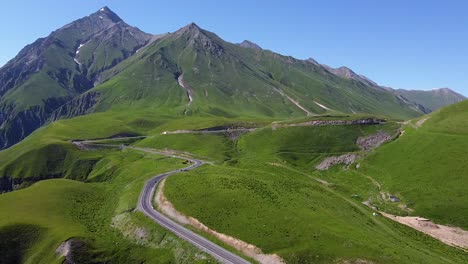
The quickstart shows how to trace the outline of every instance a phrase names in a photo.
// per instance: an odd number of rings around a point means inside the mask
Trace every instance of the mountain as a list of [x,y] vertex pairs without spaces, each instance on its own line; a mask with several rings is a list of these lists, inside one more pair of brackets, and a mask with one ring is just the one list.
[[242,47],[246,48],[250,48],[258,50],[262,50],[262,48],[258,45],[250,41],[246,40],[245,40],[239,44]]
[[396,95],[401,96],[408,99],[408,100],[424,106],[431,112],[448,105],[454,104],[467,99],[466,97],[448,88],[439,88],[441,89],[436,89],[424,91],[420,90],[410,90],[398,89],[393,91]]
[[[192,23],[174,32],[161,35],[149,35],[127,25],[107,8],[75,22],[51,34],[52,42],[70,40],[72,44],[43,46],[50,56],[34,53],[43,63],[20,79],[34,87],[23,91],[13,85],[7,92],[23,92],[15,101],[17,108],[28,97],[63,98],[44,114],[45,125],[14,145],[0,152],[0,253],[5,263],[215,263],[210,256],[149,219],[137,209],[141,189],[156,175],[171,175],[158,185],[157,200],[190,218],[185,224],[200,228],[199,234],[218,237],[215,241],[237,249],[236,254],[249,256],[264,263],[467,263],[468,255],[461,251],[384,217],[381,213],[427,217],[437,223],[467,227],[466,163],[467,101],[421,116],[425,108],[400,95],[357,77],[347,70],[333,72],[312,59],[300,60],[262,49],[230,43]],[[355,164],[338,164],[329,170],[315,170],[318,163],[343,159],[357,159]],[[205,160],[207,164],[187,171],[191,158]],[[50,78],[41,83],[35,78],[39,74]],[[385,142],[369,152],[363,149]],[[400,203],[390,200],[392,195],[401,198]],[[18,116],[17,122],[30,119]],[[95,144],[82,142],[92,138]],[[45,110],[41,103],[33,106]],[[98,24],[104,19],[108,25]]]
[[306,62],[319,66],[320,65],[316,60],[312,58],[309,58],[305,60]]
[[319,64],[313,60],[301,60],[268,51],[249,41],[245,41],[238,45],[230,43],[192,23],[175,32],[161,35],[150,35],[128,25],[108,8],[104,7],[91,15],[73,22],[51,33],[48,37],[41,39],[26,47],[12,60],[0,69],[0,149],[13,145],[44,124],[62,118],[68,118],[89,113],[120,109],[143,109],[176,116],[180,115],[215,116],[231,118],[283,118],[307,116],[328,113],[366,113],[404,119],[415,117],[425,113],[419,106],[385,89],[377,89],[375,83],[347,68],[334,69]]
[[[121,109],[125,105],[131,104],[134,109],[149,109],[174,115],[210,115],[234,118],[247,117],[279,118],[296,117],[333,112],[356,113],[369,113],[404,118],[419,116],[421,112],[416,110],[386,90],[377,90],[365,84],[352,81],[330,73],[322,67],[309,62],[281,55],[270,51],[233,44],[223,40],[214,33],[202,29],[197,25],[192,23],[177,31],[160,37],[135,55],[107,72],[112,78],[82,95],[60,109],[60,116],[69,117],[74,113],[96,111],[102,112],[112,109]],[[99,98],[94,104],[88,104],[88,98]],[[80,109],[84,105],[88,105],[90,109]],[[77,111],[74,105],[79,106]]]
[[[333,68],[324,64],[320,64],[330,72],[338,76],[348,79],[354,80],[369,86],[375,87],[379,89],[384,89],[391,92],[401,100],[425,113],[429,113],[442,107],[456,103],[465,100],[466,97],[448,88],[443,88],[424,91],[426,90],[415,90],[395,89],[388,87],[384,87],[379,85],[375,82],[363,75],[357,74],[352,70],[344,66],[337,68]],[[319,64],[314,59],[310,58],[306,60],[319,66]]]
[[323,64],[321,65],[327,69],[327,70],[336,75],[347,79],[351,79],[365,84],[371,86],[378,86],[378,84],[366,77],[362,75],[360,75],[356,73],[352,70],[347,67],[343,66],[338,68],[333,68],[327,65]]
[[39,39],[22,49],[17,56],[0,69],[0,148],[5,148],[17,142],[45,123],[54,110],[68,101],[100,83],[100,76],[102,72],[113,67],[136,52],[140,48],[149,43],[152,36],[128,25],[108,8],[104,7],[91,15],[73,22],[53,32],[47,37]]

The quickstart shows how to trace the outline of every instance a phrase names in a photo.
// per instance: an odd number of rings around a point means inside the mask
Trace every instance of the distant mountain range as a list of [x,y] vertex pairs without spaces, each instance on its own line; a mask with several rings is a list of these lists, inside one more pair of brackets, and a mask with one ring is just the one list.
[[385,88],[345,67],[336,69],[317,63],[314,59],[301,60],[265,50],[250,41],[234,44],[224,41],[214,33],[204,30],[192,23],[172,33],[157,35],[149,34],[127,24],[107,6],[92,14],[75,21],[61,28],[25,47],[19,54],[0,69],[0,149],[8,147],[18,142],[43,125],[61,118],[68,118],[89,113],[129,108],[150,110],[175,116],[182,115],[212,115],[230,118],[241,117],[284,118],[329,113],[366,113],[404,119],[415,117],[449,104],[464,100],[463,96],[448,89],[428,91],[410,91]]
[[415,90],[395,89],[378,85],[378,84],[365,76],[358,74],[346,67],[333,68],[322,64],[326,69],[335,74],[344,78],[351,79],[364,83],[370,86],[380,87],[389,91],[404,100],[410,103],[414,103],[422,107],[423,112],[428,113],[443,107],[449,105],[465,100],[466,97],[448,88],[443,88],[428,90]]
[[414,102],[423,106],[430,112],[434,111],[445,106],[453,104],[462,101],[466,99],[466,97],[448,88],[438,88],[440,89],[426,90],[428,91],[414,90],[410,90],[398,89],[396,90],[392,89],[391,91],[398,96],[405,98],[409,101]]

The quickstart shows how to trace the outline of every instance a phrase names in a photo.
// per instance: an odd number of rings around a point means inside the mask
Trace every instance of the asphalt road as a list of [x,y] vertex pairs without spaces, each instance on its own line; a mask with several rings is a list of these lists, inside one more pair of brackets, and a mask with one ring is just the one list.
[[[137,209],[153,220],[155,222],[172,232],[181,238],[196,246],[201,250],[209,254],[222,263],[229,264],[246,264],[250,262],[208,240],[186,228],[154,209],[152,202],[153,201],[154,193],[160,181],[174,174],[191,170],[200,167],[205,163],[201,160],[193,159],[158,151],[153,149],[136,147],[129,147],[118,145],[105,145],[114,147],[127,148],[171,157],[191,161],[191,165],[182,169],[178,169],[154,176],[154,177],[147,181],[140,195],[137,207]],[[83,141],[79,142],[72,142],[79,147],[85,145],[93,145],[93,141]]]
[[160,181],[173,174],[191,170],[201,166],[205,163],[200,160],[187,158],[169,154],[145,148],[129,147],[130,148],[151,153],[169,156],[186,160],[189,160],[192,164],[188,167],[171,171],[158,175],[147,181],[140,195],[138,203],[138,209],[154,221],[160,225],[171,231],[181,238],[191,243],[211,255],[222,263],[242,264],[251,263],[208,240],[180,225],[175,222],[161,213],[154,209],[152,203],[155,191]]

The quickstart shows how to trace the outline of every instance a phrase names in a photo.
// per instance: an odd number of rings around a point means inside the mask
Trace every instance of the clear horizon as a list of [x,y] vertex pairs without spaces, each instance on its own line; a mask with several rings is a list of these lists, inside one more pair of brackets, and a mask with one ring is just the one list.
[[328,1],[324,3],[310,3],[306,1],[293,1],[289,3],[280,3],[269,1],[259,1],[254,5],[244,0],[233,3],[218,3],[214,1],[205,1],[199,4],[181,0],[175,5],[167,3],[157,3],[147,0],[139,0],[128,3],[113,1],[91,1],[72,6],[68,3],[47,0],[39,2],[23,0],[19,0],[9,4],[0,11],[0,29],[9,38],[0,44],[0,67],[16,56],[23,47],[68,23],[97,11],[103,6],[107,6],[130,25],[152,34],[171,32],[192,22],[230,42],[239,43],[246,39],[255,43],[268,50],[302,59],[313,58],[319,62],[334,67],[346,66],[383,86],[388,86],[396,89],[425,90],[447,87],[466,96],[468,95],[468,80],[465,76],[468,69],[468,22],[464,13],[468,6],[464,1],[393,1],[389,3],[378,3],[374,1]]

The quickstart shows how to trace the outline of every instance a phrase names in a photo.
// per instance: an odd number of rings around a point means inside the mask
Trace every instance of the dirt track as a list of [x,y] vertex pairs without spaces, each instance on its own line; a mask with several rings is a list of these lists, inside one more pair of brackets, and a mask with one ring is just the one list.
[[387,213],[381,212],[382,215],[392,220],[408,226],[422,232],[447,244],[453,246],[461,248],[466,251],[468,248],[468,232],[460,228],[441,225],[436,224],[429,220],[421,217],[415,217],[407,216],[405,217],[392,215]]

